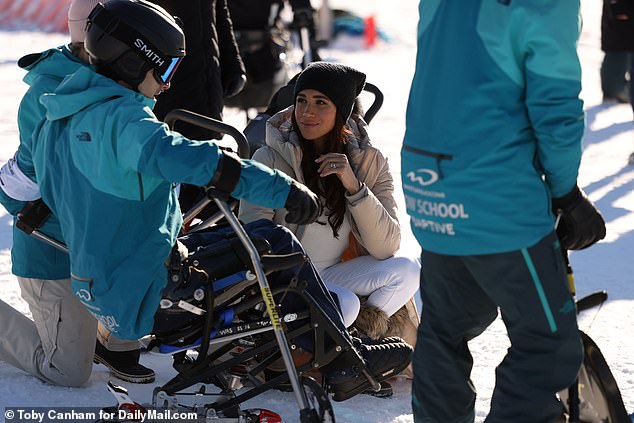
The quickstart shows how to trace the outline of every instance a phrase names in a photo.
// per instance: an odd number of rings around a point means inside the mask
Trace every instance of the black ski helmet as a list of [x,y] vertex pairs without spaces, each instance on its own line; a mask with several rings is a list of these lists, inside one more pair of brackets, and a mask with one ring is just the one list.
[[91,62],[96,66],[99,72],[115,80],[123,80],[135,89],[143,80],[148,70],[153,69],[157,81],[168,83],[185,54],[185,36],[176,19],[159,6],[144,0],[112,0],[104,5],[100,3],[94,8],[88,18],[85,43],[85,47],[91,58]]

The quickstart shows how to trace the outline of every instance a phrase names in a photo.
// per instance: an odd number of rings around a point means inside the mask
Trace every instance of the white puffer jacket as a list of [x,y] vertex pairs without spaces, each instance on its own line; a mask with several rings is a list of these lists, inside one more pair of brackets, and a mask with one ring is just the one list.
[[[392,176],[386,159],[379,150],[371,146],[367,131],[367,125],[363,120],[350,118],[346,124],[352,133],[348,143],[348,158],[357,178],[362,184],[361,190],[353,195],[347,196],[347,216],[351,224],[353,234],[361,247],[359,254],[369,254],[378,259],[384,259],[393,255],[400,247],[401,234],[397,214],[396,203],[393,196],[394,189]],[[305,180],[301,168],[302,153],[297,135],[292,129],[291,117],[293,105],[270,118],[266,128],[266,145],[255,152],[253,159],[287,174],[303,184]],[[287,227],[301,239],[305,226],[292,225],[285,222],[286,209],[268,209],[245,202],[241,202],[239,216],[245,223],[265,218]]]

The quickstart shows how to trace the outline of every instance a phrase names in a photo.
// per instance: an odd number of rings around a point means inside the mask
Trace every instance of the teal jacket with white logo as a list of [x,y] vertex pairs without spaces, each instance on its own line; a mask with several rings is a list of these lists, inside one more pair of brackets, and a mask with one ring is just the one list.
[[554,221],[549,200],[567,194],[575,185],[582,151],[581,142],[584,129],[583,103],[578,97],[581,88],[579,63],[576,48],[580,28],[579,0],[421,0],[416,67],[407,108],[407,125],[402,152],[402,179],[407,208],[414,233],[423,248],[436,253],[454,255],[468,255],[506,252],[533,245],[553,229]]
[[[24,68],[29,71],[23,79],[30,87],[21,101],[18,113],[18,122],[20,143],[14,159],[21,172],[33,182],[37,182],[31,156],[32,146],[32,135],[36,127],[45,117],[45,108],[39,101],[41,94],[54,91],[66,75],[73,73],[82,65],[81,61],[71,54],[66,45],[41,53],[39,57]],[[12,271],[15,275],[27,278],[54,280],[69,278],[70,270],[68,255],[47,244],[28,235],[16,227],[14,218],[12,255]],[[39,231],[57,240],[63,241],[59,222],[55,216],[51,215]],[[0,203],[15,217],[26,203],[13,198],[0,189]],[[6,183],[15,183],[13,180]]]
[[[166,283],[167,271],[165,264],[182,224],[182,218],[174,188],[175,183],[181,182],[202,186],[210,183],[222,153],[214,143],[206,141],[192,141],[169,129],[164,123],[157,121],[150,108],[155,102],[85,67],[65,79],[54,93],[42,95],[41,101],[47,110],[45,122],[36,130],[33,157],[42,197],[59,219],[64,237],[70,250],[72,289],[86,307],[109,329],[121,338],[134,339],[150,333],[162,290]],[[290,188],[290,177],[245,159],[242,163],[240,179],[232,195],[273,208],[284,207]]]

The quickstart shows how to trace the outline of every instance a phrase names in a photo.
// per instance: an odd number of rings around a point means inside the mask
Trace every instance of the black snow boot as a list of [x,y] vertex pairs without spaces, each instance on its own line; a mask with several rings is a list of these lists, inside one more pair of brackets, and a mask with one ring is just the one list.
[[[398,374],[409,365],[413,350],[411,346],[404,342],[394,342],[381,344],[369,345],[363,344],[357,347],[366,364],[367,369],[377,382],[381,382],[389,378]],[[370,385],[366,377],[362,374],[357,366],[352,366],[343,369],[330,372],[326,377],[326,381],[332,393],[334,392],[333,401],[343,401],[352,397],[368,389]]]
[[140,353],[140,349],[119,352],[106,349],[98,340],[95,347],[94,361],[95,363],[104,365],[118,378],[127,382],[144,384],[153,382],[155,379],[155,374],[153,370],[144,366],[139,363]]

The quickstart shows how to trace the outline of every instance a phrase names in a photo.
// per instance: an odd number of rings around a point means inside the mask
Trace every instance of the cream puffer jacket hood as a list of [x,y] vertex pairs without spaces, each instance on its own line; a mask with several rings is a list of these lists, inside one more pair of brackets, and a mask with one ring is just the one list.
[[[394,190],[393,181],[386,158],[375,148],[371,146],[367,130],[367,124],[361,119],[350,118],[346,124],[352,133],[348,143],[348,158],[357,178],[362,184],[362,188],[355,195],[346,195],[347,203],[347,213],[354,236],[362,248],[359,254],[369,254],[378,259],[384,259],[390,257],[399,249],[401,237],[396,204],[393,195]],[[304,183],[305,179],[301,169],[302,153],[297,135],[292,129],[291,117],[293,105],[268,119],[266,130],[266,145],[255,152],[253,159],[287,174],[300,182]],[[285,221],[286,209],[267,209],[242,201],[240,207],[240,217],[245,223],[265,218],[287,227],[301,239],[305,226],[291,225]]]

